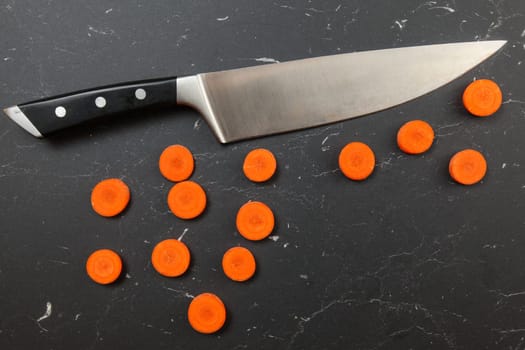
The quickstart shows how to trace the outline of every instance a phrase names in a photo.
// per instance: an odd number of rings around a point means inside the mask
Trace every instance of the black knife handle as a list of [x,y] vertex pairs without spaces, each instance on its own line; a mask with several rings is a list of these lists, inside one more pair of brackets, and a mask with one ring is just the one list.
[[176,104],[177,98],[177,82],[176,77],[169,78],[131,82],[80,91],[30,102],[6,109],[6,114],[30,123],[36,130],[33,134],[37,136],[44,136],[52,132],[96,118],[124,112],[139,108],[168,104]]

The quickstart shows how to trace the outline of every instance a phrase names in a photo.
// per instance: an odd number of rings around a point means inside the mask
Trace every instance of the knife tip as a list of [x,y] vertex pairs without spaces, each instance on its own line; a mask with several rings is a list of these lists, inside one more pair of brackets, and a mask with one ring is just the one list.
[[506,45],[508,41],[506,40],[492,40],[488,41],[480,41],[485,45],[486,45],[488,49],[493,50],[493,52],[496,52],[501,48]]

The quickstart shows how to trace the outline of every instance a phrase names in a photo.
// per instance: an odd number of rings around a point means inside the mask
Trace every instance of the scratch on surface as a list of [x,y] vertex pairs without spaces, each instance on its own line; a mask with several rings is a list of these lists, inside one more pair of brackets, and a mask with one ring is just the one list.
[[497,329],[493,328],[492,331],[496,331],[501,334],[518,333],[525,332],[525,329],[519,328],[521,329]]
[[113,11],[113,8],[108,8],[110,9],[105,10],[105,14],[108,14]]
[[229,19],[229,16],[224,16],[226,17],[221,17],[215,19],[218,21],[225,21]]
[[47,303],[46,301],[46,310],[44,314],[39,318],[35,321],[39,322],[43,321],[45,319],[49,318],[52,314],[52,303],[48,301]]
[[169,287],[164,287],[164,289],[177,293],[179,296],[193,299],[195,296],[185,291],[181,290],[174,289]]
[[290,338],[287,348],[290,349],[296,341],[297,337],[304,333],[306,324],[314,319],[318,316],[337,304],[349,304],[354,300],[348,299],[336,299],[327,304],[323,306],[319,309],[313,312],[309,315],[305,317],[300,317],[300,320],[297,326],[298,329]]
[[463,27],[464,24],[468,22],[468,21],[463,19],[463,21],[462,19],[459,25],[459,28],[461,32],[464,32]]
[[324,138],[321,143],[321,145],[324,145],[331,136],[339,136],[340,134],[340,132],[334,132],[336,133],[331,133]]
[[392,160],[395,158],[391,156],[391,157],[385,159],[378,163],[378,166],[383,169],[383,168],[392,166]]
[[5,131],[1,134],[0,135],[0,140],[11,131],[9,129]]
[[112,29],[106,29],[106,30],[94,28],[93,26],[89,25],[88,28],[89,31],[97,34],[104,35],[111,35],[115,34],[115,31]]
[[326,12],[324,10],[320,10],[312,7],[308,8],[307,8],[304,10],[309,11],[316,13],[322,13]]
[[60,264],[64,265],[68,265],[70,263],[65,261],[56,260],[50,259],[52,260],[48,260],[51,262]]
[[261,58],[254,58],[253,60],[258,62],[269,63],[279,63],[281,62],[273,58],[263,57],[259,57]]
[[325,144],[331,136],[337,136],[341,133],[339,132],[334,132],[336,133],[331,133],[324,138],[321,143],[321,151],[324,152],[325,152],[331,149],[331,147],[330,145],[326,145],[325,147]]
[[450,128],[460,126],[464,123],[463,122],[459,122],[457,123],[447,124],[437,128],[436,131],[436,136],[441,137],[452,135],[454,134],[454,132],[444,133],[439,133],[441,130]]
[[[100,330],[99,326],[102,321],[106,318],[110,311],[112,306],[112,303],[107,304],[103,313],[97,320],[95,323],[95,329],[96,333],[95,334],[95,338],[92,342],[88,349],[93,349],[98,341],[102,341],[103,339],[100,335]],[[112,302],[115,300],[113,298]]]
[[500,7],[501,1],[497,2],[493,0],[489,0],[489,3],[493,5],[494,7],[494,12],[496,13],[496,17],[495,21],[492,21],[487,29],[486,35],[485,35],[484,39],[488,39],[492,37],[492,33],[503,25],[506,20],[514,18],[523,16],[523,14],[519,13],[514,13],[508,16],[504,16]]
[[317,174],[312,174],[312,177],[321,177],[338,172],[340,170],[338,168],[331,170],[322,172]]
[[284,338],[277,336],[276,336],[272,334],[268,334],[266,333],[262,336],[264,336],[271,339],[282,340],[280,341],[285,340]]
[[398,26],[400,30],[402,30],[406,27],[406,23],[409,21],[406,19],[400,19],[402,20],[397,20],[393,23]]
[[[177,47],[179,47],[183,41],[184,41],[188,39],[188,35],[187,34],[183,34],[181,35],[177,38],[175,43]],[[186,33],[188,32],[187,30]]]
[[434,10],[438,9],[445,10],[451,13],[454,13],[455,11],[456,10],[450,7],[444,6],[435,6],[433,7],[429,7],[428,10]]
[[505,101],[501,104],[510,104],[514,103],[519,104],[525,104],[525,101],[510,99],[509,99]]
[[496,293],[500,296],[501,296],[505,298],[509,298],[517,296],[525,295],[525,291],[514,292],[510,293],[504,293],[499,290],[490,290],[488,291],[492,293]]
[[46,332],[49,331],[45,328],[41,326],[40,322],[48,318],[52,315],[52,303],[48,301],[47,303],[46,301],[46,308],[45,312],[40,318],[36,319],[36,322],[39,327],[40,328],[44,331]]
[[419,5],[413,10],[410,12],[413,14],[419,11],[420,9],[425,8],[430,9],[428,8],[436,7],[437,3],[436,1],[428,1]]
[[195,130],[199,130],[201,126],[202,122],[202,119],[198,118],[200,119],[198,119],[194,122],[193,129]]
[[178,240],[181,241],[182,239],[189,230],[189,228],[184,228],[184,229],[181,235],[179,236]]
[[490,249],[494,249],[498,248],[499,245],[495,244],[486,244],[481,248],[485,249],[490,248]]

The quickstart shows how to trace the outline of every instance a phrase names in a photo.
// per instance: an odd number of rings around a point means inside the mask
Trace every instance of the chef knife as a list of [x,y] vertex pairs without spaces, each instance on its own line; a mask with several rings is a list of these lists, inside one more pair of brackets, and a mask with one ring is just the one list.
[[312,127],[365,115],[392,107],[426,94],[444,85],[465,73],[499,50],[507,41],[480,41],[408,47],[340,54],[188,76],[126,83],[86,90],[30,102],[6,108],[5,113],[16,123],[36,137],[42,137],[52,132],[95,118],[151,106],[182,104],[194,107],[201,113],[221,143]]

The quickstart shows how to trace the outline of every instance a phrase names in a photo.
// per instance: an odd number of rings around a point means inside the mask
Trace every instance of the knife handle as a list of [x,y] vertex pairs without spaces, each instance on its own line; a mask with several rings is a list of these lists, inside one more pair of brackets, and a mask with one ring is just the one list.
[[177,77],[168,78],[131,82],[85,90],[30,102],[4,109],[7,115],[25,129],[35,136],[42,137],[52,132],[78,124],[93,119],[145,107],[161,105],[177,104]]

